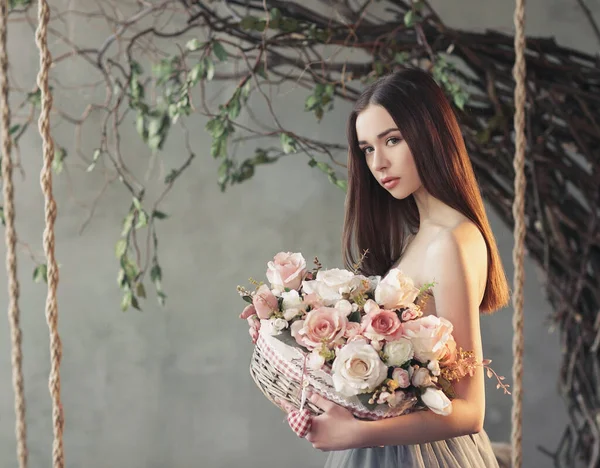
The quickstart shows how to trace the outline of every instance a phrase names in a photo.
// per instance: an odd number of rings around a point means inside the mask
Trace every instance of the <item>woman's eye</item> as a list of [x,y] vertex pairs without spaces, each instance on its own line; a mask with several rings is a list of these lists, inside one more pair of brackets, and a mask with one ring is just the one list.
[[370,147],[365,147],[364,149],[363,147],[363,152],[365,155],[369,154],[370,150],[372,150],[372,148]]
[[400,140],[401,139],[394,137],[392,137],[387,140],[387,143],[392,142],[392,144],[395,144],[399,142]]

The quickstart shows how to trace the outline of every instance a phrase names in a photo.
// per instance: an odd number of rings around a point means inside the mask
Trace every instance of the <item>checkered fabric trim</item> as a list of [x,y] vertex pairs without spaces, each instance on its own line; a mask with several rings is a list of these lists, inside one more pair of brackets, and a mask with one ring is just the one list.
[[[302,379],[302,366],[296,366],[288,361],[281,358],[279,354],[273,350],[260,334],[256,344],[260,348],[269,362],[271,362],[276,369],[287,377],[300,382]],[[365,419],[381,419],[381,415],[375,412],[362,410],[353,405],[350,407],[344,404],[337,398],[329,392],[323,392],[319,391],[312,385],[314,393],[317,393],[326,398],[349,409],[357,417]]]
[[301,411],[296,410],[288,413],[287,419],[289,424],[292,429],[300,438],[304,438],[309,432],[311,427],[312,421],[312,415],[308,409],[304,409]]

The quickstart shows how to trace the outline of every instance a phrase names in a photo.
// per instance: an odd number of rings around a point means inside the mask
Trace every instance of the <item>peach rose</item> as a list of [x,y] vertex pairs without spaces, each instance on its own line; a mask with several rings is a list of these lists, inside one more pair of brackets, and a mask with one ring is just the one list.
[[372,300],[368,300],[364,307],[366,314],[362,320],[362,334],[368,338],[375,341],[381,341],[383,340],[392,341],[399,338],[402,334],[402,324],[398,316],[395,311],[382,309]]
[[273,261],[268,262],[266,276],[270,283],[272,288],[282,292],[285,288],[293,289],[298,289],[301,285],[307,271],[306,266],[306,261],[300,253],[280,252],[274,257]]
[[403,311],[401,315],[402,321],[406,321],[413,320],[422,316],[423,314],[415,305],[411,305],[407,309]]
[[264,284],[258,288],[253,297],[253,304],[256,310],[257,315],[261,319],[269,319],[273,313],[278,310],[278,300],[276,296],[272,293],[268,286]]
[[291,334],[300,345],[312,350],[320,347],[324,344],[330,348],[337,343],[344,337],[348,324],[348,320],[344,313],[338,309],[329,307],[322,307],[308,312],[304,320],[299,320],[293,323],[291,327]]
[[411,340],[414,350],[414,358],[423,363],[433,360],[437,360],[441,363],[443,358],[447,359],[449,354],[453,348],[455,349],[454,339],[452,335],[453,329],[452,323],[446,319],[432,315],[403,323],[403,336]]

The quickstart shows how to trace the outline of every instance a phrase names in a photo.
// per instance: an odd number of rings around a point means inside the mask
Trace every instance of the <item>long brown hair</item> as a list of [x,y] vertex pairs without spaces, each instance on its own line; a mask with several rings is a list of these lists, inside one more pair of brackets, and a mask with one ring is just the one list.
[[343,236],[343,256],[347,269],[356,264],[364,251],[368,249],[368,253],[361,263],[360,272],[366,275],[380,275],[385,273],[402,254],[410,234],[415,234],[419,227],[419,214],[413,195],[399,201],[381,187],[372,175],[358,144],[356,125],[357,116],[370,105],[383,106],[394,120],[413,155],[416,167],[424,188],[434,197],[463,214],[479,228],[487,244],[488,258],[487,284],[480,308],[482,312],[492,312],[506,305],[509,299],[509,289],[497,246],[489,223],[476,179],[455,114],[444,93],[431,76],[423,70],[407,68],[382,77],[367,87],[356,102],[347,122],[347,134],[349,147],[348,164],[348,185]]

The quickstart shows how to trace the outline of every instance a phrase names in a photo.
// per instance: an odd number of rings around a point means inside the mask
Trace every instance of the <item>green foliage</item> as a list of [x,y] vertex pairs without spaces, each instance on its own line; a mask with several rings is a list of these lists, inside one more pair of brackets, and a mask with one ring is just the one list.
[[[218,160],[217,183],[221,191],[250,180],[261,166],[275,163],[282,157],[307,157],[309,165],[325,175],[334,186],[347,191],[347,182],[335,166],[334,151],[345,151],[338,145],[326,145],[312,140],[298,128],[284,128],[277,118],[264,123],[264,132],[251,128],[245,120],[251,96],[272,100],[272,90],[288,79],[295,82],[306,92],[303,107],[319,124],[340,100],[347,100],[365,84],[401,66],[414,65],[424,58],[432,64],[432,73],[458,109],[464,109],[469,97],[461,86],[461,79],[446,54],[423,42],[422,34],[405,33],[408,28],[420,33],[426,16],[424,1],[414,0],[399,6],[398,28],[390,35],[365,29],[365,34],[374,36],[366,42],[360,36],[361,25],[345,25],[336,20],[330,28],[327,22],[310,20],[310,15],[295,15],[286,2],[278,4],[279,8],[236,10],[240,16],[211,22],[216,27],[201,25],[201,20],[183,32],[198,31],[198,25],[206,29],[194,38],[179,42],[183,34],[156,35],[153,40],[171,41],[170,53],[144,55],[134,41],[122,56],[102,57],[108,65],[103,70],[111,84],[111,102],[104,110],[115,113],[121,123],[133,125],[151,153],[156,156],[163,152],[172,128],[199,111],[207,117],[204,129],[211,137],[210,149],[198,154]],[[102,129],[102,142],[95,142],[86,172],[93,172],[99,165],[115,169],[131,194],[131,204],[125,211],[121,235],[115,245],[115,254],[119,263],[118,282],[123,294],[122,309],[141,308],[141,299],[147,296],[144,278],[149,276],[161,305],[167,300],[162,285],[163,274],[158,257],[157,222],[169,217],[156,206],[148,207],[136,176],[128,177],[128,168],[120,167],[122,160],[107,139],[107,133],[113,139],[120,129],[105,125]],[[70,162],[68,149],[56,144],[53,166],[54,173],[60,174]],[[164,178],[165,190],[169,190],[195,157],[191,154],[188,160],[181,168],[169,168]],[[21,105],[39,113],[41,92],[35,87],[32,92],[24,92]],[[204,97],[205,89],[213,88],[216,77],[236,75],[218,90],[218,103]],[[236,155],[231,148],[253,134],[271,141],[258,147],[236,146]],[[30,118],[25,122],[13,124],[10,131],[15,144],[33,122]],[[10,9],[33,6],[32,0],[9,0]],[[345,53],[355,51],[372,55],[363,63]],[[481,132],[480,139],[485,140],[500,122],[491,121],[487,130]],[[37,266],[34,275],[37,282],[45,279],[45,266]],[[148,259],[143,263],[138,243],[149,246]],[[140,61],[149,56],[157,57],[145,70]],[[4,212],[0,205],[0,222],[4,223]],[[403,34],[404,41],[398,40],[397,34]],[[269,109],[274,113],[272,102],[268,102]],[[291,58],[289,63],[279,57]]]

